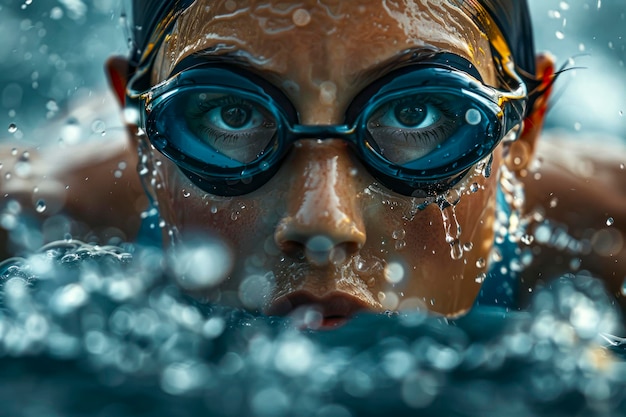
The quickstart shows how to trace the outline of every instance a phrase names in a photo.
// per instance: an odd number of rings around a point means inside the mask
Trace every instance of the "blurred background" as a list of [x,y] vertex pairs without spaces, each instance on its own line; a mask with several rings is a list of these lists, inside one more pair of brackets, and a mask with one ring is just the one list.
[[[23,146],[56,142],[72,142],[89,138],[105,141],[108,133],[122,129],[115,111],[102,109],[115,109],[112,97],[107,93],[103,67],[106,58],[112,54],[126,54],[128,36],[122,14],[122,0],[0,0],[0,141],[17,143]],[[564,129],[573,133],[616,136],[626,139],[626,0],[529,0],[535,24],[537,50],[551,51],[556,56],[558,64],[582,69],[568,71],[559,78],[547,124],[550,129]],[[92,97],[90,108],[85,108],[85,97]]]

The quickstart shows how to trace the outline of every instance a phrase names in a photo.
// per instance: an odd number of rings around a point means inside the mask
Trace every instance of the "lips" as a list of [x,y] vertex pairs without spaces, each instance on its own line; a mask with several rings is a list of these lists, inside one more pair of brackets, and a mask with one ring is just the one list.
[[306,319],[296,320],[302,323],[295,323],[303,327],[307,328],[330,329],[335,328],[344,324],[355,314],[360,311],[371,310],[368,304],[349,294],[341,291],[335,291],[320,297],[306,291],[297,291],[280,297],[273,302],[267,310],[266,314],[272,316],[296,316],[297,311],[306,313],[298,316],[306,317],[308,313],[314,313],[307,316],[316,318],[311,321]]

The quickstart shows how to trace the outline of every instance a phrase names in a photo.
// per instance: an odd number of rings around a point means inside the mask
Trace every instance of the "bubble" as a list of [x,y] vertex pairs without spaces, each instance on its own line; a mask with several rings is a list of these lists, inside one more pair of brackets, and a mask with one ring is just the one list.
[[62,8],[56,6],[52,8],[50,12],[50,18],[53,20],[58,20],[62,18],[63,16],[63,12]]
[[557,197],[553,197],[549,202],[549,206],[550,208],[554,208],[557,207],[558,203],[558,199]]
[[42,213],[46,211],[47,207],[45,201],[40,199],[36,203],[35,208],[38,213]]
[[276,368],[286,375],[291,376],[303,375],[309,371],[313,363],[315,351],[314,346],[311,341],[303,337],[295,337],[280,344],[274,360]]
[[261,309],[266,303],[267,298],[269,295],[273,285],[274,277],[271,272],[264,275],[250,275],[243,280],[239,286],[238,296],[244,306],[252,310]]
[[487,276],[485,272],[478,274],[475,279],[475,282],[479,284],[482,284],[485,280]]
[[61,288],[55,292],[51,300],[51,305],[57,314],[63,315],[68,314],[86,304],[89,298],[88,294],[80,284],[73,283]]
[[235,0],[227,0],[224,5],[225,9],[230,12],[232,12],[237,9],[237,4]]
[[185,362],[183,363],[172,363],[164,369],[161,379],[161,386],[164,391],[172,395],[181,395],[200,388],[206,384],[210,374],[206,365],[194,362]]
[[477,125],[481,122],[482,118],[480,112],[476,109],[471,108],[466,111],[465,115],[465,119],[468,124],[473,126]]
[[401,282],[404,278],[405,274],[405,269],[400,263],[396,262],[391,262],[386,265],[384,272],[385,279],[392,284],[397,284]]
[[295,25],[298,26],[302,27],[308,25],[311,19],[310,13],[306,10],[301,8],[296,10],[295,11],[292,16],[292,19]]
[[609,217],[606,221],[606,225],[608,226],[612,226],[614,223],[614,219],[613,217]]
[[266,417],[283,416],[287,415],[290,404],[290,398],[283,390],[277,387],[271,387],[262,389],[255,393],[251,400],[251,407],[254,412],[254,415],[261,417]]
[[322,265],[328,263],[330,253],[334,246],[333,241],[329,238],[322,235],[318,235],[313,237],[306,242],[305,248],[305,252],[308,259],[312,262]]
[[176,279],[179,285],[186,289],[192,290],[207,289],[215,286],[222,282],[227,276],[230,271],[233,261],[230,251],[220,241],[207,239],[200,242],[193,241],[177,247],[168,254],[168,265],[174,271]]
[[531,245],[534,241],[534,236],[530,234],[524,234],[520,239],[522,243],[526,244],[527,245]]
[[16,124],[12,123],[8,125],[8,132],[11,133],[15,133],[18,129]]
[[398,240],[404,239],[406,235],[406,231],[403,229],[399,229],[394,231],[393,230],[392,237],[393,239]]

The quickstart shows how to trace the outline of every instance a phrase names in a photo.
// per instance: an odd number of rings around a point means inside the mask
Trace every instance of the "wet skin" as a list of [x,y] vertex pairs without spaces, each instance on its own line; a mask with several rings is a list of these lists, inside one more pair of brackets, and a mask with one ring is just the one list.
[[[456,206],[442,211],[435,203],[421,209],[416,208],[426,200],[403,196],[383,187],[369,174],[346,143],[339,140],[312,140],[298,141],[272,179],[252,193],[236,197],[221,197],[208,194],[191,183],[171,161],[154,151],[152,157],[160,162],[155,191],[162,217],[180,240],[204,234],[221,238],[231,250],[234,261],[232,271],[219,286],[203,292],[213,300],[259,310],[268,314],[288,314],[302,306],[316,305],[322,326],[330,326],[363,309],[375,311],[422,308],[446,315],[459,314],[470,309],[480,287],[478,276],[487,270],[492,243],[497,173],[504,162],[502,143],[494,153],[491,177],[477,169],[450,192],[449,200],[460,199]],[[364,87],[394,67],[394,63],[409,48],[436,48],[463,56],[474,64],[487,84],[495,86],[495,72],[486,36],[460,11],[446,2],[411,3],[374,0],[363,3],[305,1],[294,4],[262,1],[236,2],[198,1],[180,17],[171,35],[158,52],[153,74],[154,84],[167,79],[176,65],[190,54],[208,50],[218,54],[228,53],[283,90],[298,111],[302,124],[342,124],[347,105]],[[453,260],[446,230],[455,237],[456,220],[462,232],[454,243],[457,253]],[[471,193],[469,184],[477,184],[481,190]],[[458,248],[465,245],[465,250],[459,258]]]

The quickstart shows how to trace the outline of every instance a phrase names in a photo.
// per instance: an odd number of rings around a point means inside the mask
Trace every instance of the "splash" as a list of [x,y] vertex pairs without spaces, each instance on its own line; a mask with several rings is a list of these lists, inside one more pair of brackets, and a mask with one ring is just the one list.
[[438,205],[441,211],[446,242],[450,245],[450,254],[452,259],[457,260],[461,259],[463,257],[464,249],[460,242],[461,232],[461,227],[457,219],[455,207],[459,203],[461,196],[461,191],[458,189],[451,189],[445,194],[439,197],[438,201]]
[[[74,416],[77,409],[86,414],[96,414],[101,402],[134,405],[138,395],[148,395],[143,415],[308,415],[379,415],[392,412],[396,415],[458,415],[460,398],[464,415],[476,415],[488,408],[495,415],[621,415],[626,403],[626,382],[623,377],[624,339],[613,335],[620,322],[600,282],[584,275],[566,276],[539,292],[525,314],[477,308],[466,317],[451,321],[422,312],[389,314],[361,314],[341,328],[330,332],[298,331],[285,319],[261,316],[201,302],[182,294],[159,266],[163,253],[134,247],[102,247],[61,240],[24,259],[13,259],[0,265],[1,300],[0,331],[1,381],[7,381],[12,398],[32,394],[32,384],[21,382],[36,377],[38,398],[50,414]],[[4,397],[4,410],[15,416],[33,415],[33,406]],[[392,297],[384,293],[377,296],[392,303]]]

